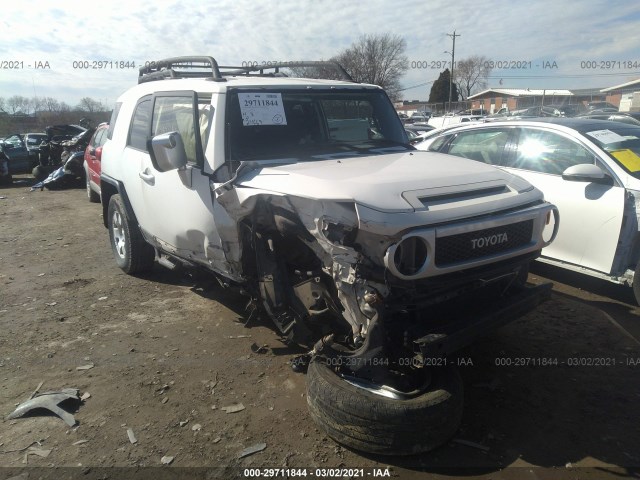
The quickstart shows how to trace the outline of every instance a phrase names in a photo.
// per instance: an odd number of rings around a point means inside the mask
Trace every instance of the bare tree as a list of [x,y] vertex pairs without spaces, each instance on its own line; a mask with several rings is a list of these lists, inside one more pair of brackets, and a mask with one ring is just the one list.
[[44,104],[44,99],[40,97],[35,96],[30,99],[29,103],[33,110],[33,112],[37,114],[43,108]]
[[[288,67],[282,70],[287,74],[296,77],[305,78],[324,79],[339,80],[343,79],[339,71],[334,67],[330,65],[320,65],[322,66],[298,67]],[[335,57],[328,61],[338,61]]]
[[44,109],[50,112],[55,112],[59,111],[60,106],[60,102],[56,99],[52,97],[44,97],[43,100],[43,105]]
[[78,110],[86,111],[91,113],[104,111],[105,109],[101,102],[95,100],[89,97],[83,97],[77,107]]
[[465,100],[474,92],[484,89],[487,85],[488,77],[491,71],[488,60],[485,56],[474,55],[460,61],[456,62],[454,73],[454,82],[457,84],[459,92]]
[[27,114],[30,112],[30,100],[26,97],[18,95],[13,96],[8,98],[6,102],[7,108],[9,109],[9,113],[14,114],[18,113]]
[[400,80],[409,67],[409,61],[404,53],[406,49],[406,42],[402,36],[385,33],[381,34],[369,35],[362,35],[359,40],[333,58],[340,63],[356,82],[370,83],[383,87],[392,99],[399,98]]
[[3,98],[5,97],[0,97],[0,112],[5,112],[6,114],[6,100]]

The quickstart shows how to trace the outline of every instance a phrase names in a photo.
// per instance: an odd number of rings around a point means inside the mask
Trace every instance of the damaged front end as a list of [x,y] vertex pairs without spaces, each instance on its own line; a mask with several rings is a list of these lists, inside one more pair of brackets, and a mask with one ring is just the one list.
[[[522,315],[549,296],[549,287],[522,288],[530,261],[539,255],[543,242],[540,237],[547,217],[558,214],[549,204],[539,201],[519,210],[438,227],[402,228],[393,233],[389,222],[376,223],[374,216],[367,216],[367,208],[352,201],[321,200],[240,187],[217,190],[219,202],[231,216],[237,219],[241,270],[252,299],[273,321],[287,341],[310,347],[309,353],[296,359],[293,366],[303,369],[313,357],[320,357],[347,381],[388,396],[406,395],[428,382],[428,359],[445,356],[473,341],[477,337]],[[456,258],[455,249],[461,249],[460,242],[479,242],[477,237],[494,248],[483,256],[474,252]],[[508,234],[512,238],[506,252],[491,246]],[[436,246],[444,246],[447,240],[450,252],[444,256],[437,256]],[[470,232],[477,232],[474,238],[468,239]]]
[[[241,269],[252,297],[274,322],[283,336],[293,343],[311,346],[319,338],[332,333],[355,339],[366,333],[370,319],[376,312],[371,306],[386,291],[383,284],[364,280],[357,270],[367,262],[355,243],[358,232],[357,216],[353,204],[336,202],[319,202],[297,197],[262,194],[251,198],[250,212],[238,222],[239,238],[241,245]],[[225,203],[225,208],[233,210],[231,205]]]

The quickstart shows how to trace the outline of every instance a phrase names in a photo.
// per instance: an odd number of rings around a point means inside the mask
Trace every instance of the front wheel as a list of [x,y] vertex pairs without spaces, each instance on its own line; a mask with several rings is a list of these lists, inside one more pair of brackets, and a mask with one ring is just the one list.
[[110,199],[108,209],[108,226],[111,246],[118,266],[125,272],[129,274],[133,274],[145,271],[151,269],[155,256],[153,248],[144,239],[138,226],[128,218],[122,199],[119,195],[113,195]]
[[458,371],[454,366],[431,368],[431,380],[425,388],[408,396],[396,395],[391,389],[367,387],[365,382],[354,382],[338,374],[324,363],[315,359],[309,366],[307,377],[307,401],[312,418],[336,441],[354,449],[375,454],[396,455],[409,455],[424,452],[433,449],[449,440],[457,430],[461,421],[463,406],[463,383]]

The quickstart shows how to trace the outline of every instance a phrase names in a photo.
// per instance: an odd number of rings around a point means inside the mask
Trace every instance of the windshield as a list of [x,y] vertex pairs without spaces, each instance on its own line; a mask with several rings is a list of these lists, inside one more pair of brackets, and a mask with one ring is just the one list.
[[627,172],[636,178],[640,178],[640,126],[636,126],[613,122],[608,122],[600,129],[591,128],[582,132],[602,149],[619,165]]
[[229,95],[227,111],[227,159],[234,161],[266,159],[316,160],[412,150],[402,125],[386,94],[379,90],[321,90],[255,91],[238,89]]

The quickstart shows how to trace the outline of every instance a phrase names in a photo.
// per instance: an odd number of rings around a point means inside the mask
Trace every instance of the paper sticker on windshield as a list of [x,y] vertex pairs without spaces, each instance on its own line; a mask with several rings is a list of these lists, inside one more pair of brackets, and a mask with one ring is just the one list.
[[628,149],[622,149],[609,152],[612,156],[620,162],[628,171],[632,173],[640,171],[640,156]]
[[622,136],[610,130],[606,129],[604,130],[600,130],[596,131],[588,132],[586,134],[599,141],[605,144],[616,143],[624,141],[626,139]]
[[243,124],[244,126],[259,125],[287,125],[281,94],[279,93],[238,93]]

